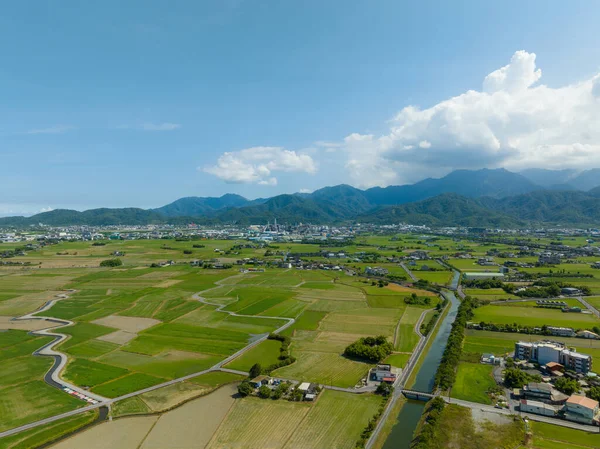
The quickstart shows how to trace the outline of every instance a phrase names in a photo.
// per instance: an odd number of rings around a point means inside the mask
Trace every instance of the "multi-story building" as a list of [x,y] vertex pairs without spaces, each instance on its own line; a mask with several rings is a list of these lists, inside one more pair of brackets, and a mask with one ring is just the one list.
[[521,392],[521,397],[524,399],[529,399],[555,405],[564,404],[568,397],[568,396],[553,388],[550,384],[542,383],[536,383],[532,382],[524,386]]
[[565,419],[585,424],[593,424],[598,421],[598,415],[600,412],[598,401],[579,395],[572,395],[567,399],[564,410]]
[[550,341],[543,341],[539,342],[515,342],[515,359],[527,360],[531,360],[543,365],[552,362],[559,363],[567,369],[582,373],[586,373],[592,370],[592,360],[591,356],[567,349],[564,344]]

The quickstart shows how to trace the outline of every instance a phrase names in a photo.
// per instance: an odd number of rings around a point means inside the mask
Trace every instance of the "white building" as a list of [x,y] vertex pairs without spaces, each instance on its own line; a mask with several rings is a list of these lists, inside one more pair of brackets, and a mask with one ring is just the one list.
[[556,407],[552,405],[537,401],[524,399],[521,399],[520,404],[520,411],[527,413],[532,413],[545,416],[556,416],[558,411]]
[[545,341],[540,342],[515,342],[515,359],[527,360],[531,360],[535,361],[541,365],[544,365],[550,362],[560,363],[566,368],[577,372],[586,373],[592,370],[592,360],[591,356],[567,349],[563,344],[557,342]]

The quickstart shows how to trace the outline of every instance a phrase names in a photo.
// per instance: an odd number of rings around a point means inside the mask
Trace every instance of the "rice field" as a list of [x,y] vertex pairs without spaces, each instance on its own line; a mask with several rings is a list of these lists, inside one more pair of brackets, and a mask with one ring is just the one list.
[[279,369],[273,372],[273,375],[285,378],[300,380],[308,380],[323,384],[344,387],[354,387],[367,372],[372,365],[347,359],[337,353],[318,352],[298,351],[292,352],[298,360],[293,364]]
[[207,449],[225,449],[237,446],[242,442],[244,448],[282,448],[296,430],[312,407],[308,404],[285,401],[262,400],[254,397],[237,400],[225,418],[208,444]]
[[600,321],[593,314],[573,313],[565,313],[560,310],[517,306],[513,305],[508,307],[504,305],[489,305],[480,307],[476,309],[472,321],[477,322],[485,322],[499,324],[511,324],[516,323],[529,326],[540,327],[544,325],[548,325],[562,327],[570,327],[575,329],[586,328],[591,328],[600,324]]

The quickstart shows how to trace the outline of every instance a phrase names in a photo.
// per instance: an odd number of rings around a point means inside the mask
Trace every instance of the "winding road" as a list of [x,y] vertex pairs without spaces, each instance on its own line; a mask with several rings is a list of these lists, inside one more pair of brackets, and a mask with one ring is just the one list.
[[[244,375],[248,373],[222,367],[267,339],[268,333],[255,339],[243,348],[211,367],[205,370],[191,374],[111,399],[94,394],[69,383],[60,378],[60,373],[66,364],[68,359],[66,355],[53,349],[59,344],[66,340],[70,336],[51,331],[73,325],[72,321],[36,315],[51,308],[58,300],[69,298],[68,293],[60,294],[59,299],[49,301],[39,310],[12,320],[20,320],[41,319],[61,324],[61,326],[31,332],[36,335],[51,336],[56,339],[34,352],[33,355],[55,357],[55,363],[45,375],[44,379],[49,385],[61,389],[67,387],[99,402],[84,407],[1,432],[0,438],[10,436],[24,431],[105,406],[109,406],[116,402],[133,397],[200,376],[210,372],[221,371]],[[192,295],[194,299],[208,305],[217,306],[216,311],[226,313],[232,316],[258,318],[287,321],[284,325],[273,331],[275,333],[281,332],[295,323],[295,319],[287,317],[269,317],[239,314],[222,309],[228,304],[215,304],[200,296],[203,293],[218,287],[213,287]],[[217,286],[221,286],[220,282],[216,282]],[[67,292],[73,293],[74,289]]]
[[[24,320],[44,320],[60,324],[60,326],[55,326],[40,330],[30,332],[32,335],[53,337],[54,339],[50,342],[34,352],[33,355],[53,357],[55,361],[53,365],[44,376],[44,380],[50,385],[60,389],[69,388],[96,401],[104,402],[109,399],[78,387],[60,378],[60,374],[66,365],[68,360],[65,354],[54,349],[59,344],[69,338],[69,335],[61,334],[55,330],[74,325],[73,321],[44,316],[37,315],[51,309],[57,301],[70,298],[67,293],[63,293],[55,296],[59,299],[50,300],[41,308],[34,312],[19,317],[13,318],[13,321]],[[68,293],[75,293],[77,290],[69,290]]]

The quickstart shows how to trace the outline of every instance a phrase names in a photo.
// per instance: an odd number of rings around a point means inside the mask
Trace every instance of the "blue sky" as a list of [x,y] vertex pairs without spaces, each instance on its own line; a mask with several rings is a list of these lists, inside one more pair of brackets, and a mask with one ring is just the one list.
[[589,1],[360,1],[216,1],[5,2],[0,17],[0,215],[31,214],[46,208],[157,207],[184,196],[218,196],[229,191],[253,198],[347,183],[362,187],[413,182],[428,176],[440,176],[453,169],[504,166],[516,170],[531,166],[552,168],[600,166],[600,36],[597,32],[600,4]]

